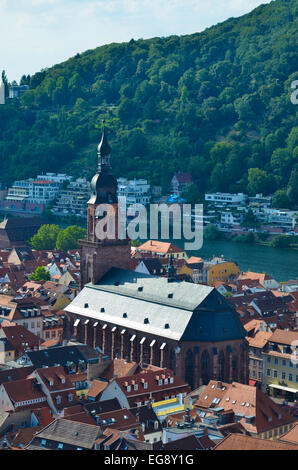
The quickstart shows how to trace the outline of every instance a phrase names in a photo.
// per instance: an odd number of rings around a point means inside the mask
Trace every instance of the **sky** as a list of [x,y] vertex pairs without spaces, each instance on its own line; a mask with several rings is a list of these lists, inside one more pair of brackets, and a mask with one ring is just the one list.
[[15,80],[19,81],[23,74],[32,74],[46,67],[59,63],[80,52],[113,42],[122,42],[141,38],[146,39],[150,37],[189,34],[201,31],[208,27],[232,17],[241,16],[263,3],[269,3],[270,0],[109,0],[0,0],[0,70],[5,70],[9,81]]

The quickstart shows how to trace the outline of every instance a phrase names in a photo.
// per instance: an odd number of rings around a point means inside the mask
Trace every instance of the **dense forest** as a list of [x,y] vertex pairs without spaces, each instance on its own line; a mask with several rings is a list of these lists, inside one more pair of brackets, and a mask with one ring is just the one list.
[[[91,176],[96,164],[96,144],[99,139],[103,119],[105,119],[112,147],[112,162],[116,176],[145,177],[153,184],[160,185],[166,190],[173,173],[178,170],[191,172],[195,183],[190,189],[187,196],[190,202],[200,201],[205,191],[223,191],[274,194],[275,204],[282,208],[298,206],[298,146],[297,107],[291,101],[291,83],[298,78],[298,19],[298,0],[276,0],[239,18],[232,18],[203,32],[190,35],[133,40],[127,43],[106,45],[74,56],[65,62],[31,76],[23,76],[20,83],[30,85],[30,90],[24,94],[21,100],[7,100],[8,104],[0,107],[0,139],[1,179],[10,183],[16,179],[31,177],[42,171],[65,171],[73,174]],[[2,73],[8,89],[10,84]]]

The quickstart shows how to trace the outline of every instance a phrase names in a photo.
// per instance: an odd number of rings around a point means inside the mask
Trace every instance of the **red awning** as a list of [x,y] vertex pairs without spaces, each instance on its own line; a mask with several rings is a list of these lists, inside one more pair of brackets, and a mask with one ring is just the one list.
[[249,385],[251,386],[255,386],[256,384],[256,380],[249,380]]

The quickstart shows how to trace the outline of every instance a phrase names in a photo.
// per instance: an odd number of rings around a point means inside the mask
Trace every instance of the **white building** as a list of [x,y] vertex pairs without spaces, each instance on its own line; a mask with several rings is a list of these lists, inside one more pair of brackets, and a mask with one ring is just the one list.
[[230,225],[241,225],[244,219],[244,215],[243,213],[227,212],[221,212],[221,220],[220,218],[221,224]]
[[29,187],[28,202],[34,204],[42,204],[47,205],[57,197],[60,191],[60,187],[59,183],[54,182],[45,180],[36,180],[29,183]]
[[20,98],[24,93],[30,89],[28,85],[19,85],[21,86],[16,85],[15,86],[11,86],[9,92],[9,98],[11,99]]
[[72,180],[72,176],[67,175],[58,173],[58,174],[47,172],[49,173],[38,175],[36,179],[37,180],[52,181],[57,183],[62,184],[65,182],[69,182]]
[[70,182],[67,188],[63,189],[60,193],[56,202],[52,210],[52,213],[61,216],[69,216],[74,215],[80,217],[87,217],[87,203],[89,199],[91,194],[90,183],[84,178],[78,178],[77,180]]
[[263,196],[262,192],[261,194],[257,194],[253,197],[249,197],[249,204],[253,206],[256,206],[268,208],[271,207],[272,196]]
[[218,192],[216,193],[205,194],[205,201],[211,203],[216,203],[237,204],[244,204],[248,196],[242,193],[235,194],[227,193],[222,193]]
[[296,218],[298,215],[298,213],[294,211],[276,209],[266,208],[258,209],[260,208],[254,208],[253,211],[258,221],[265,223],[274,224],[281,228],[290,229],[294,229],[296,225]]
[[126,202],[127,214],[130,215],[130,213],[135,216],[135,209],[137,204],[148,205],[150,202],[150,186],[145,179],[133,180],[128,180],[124,178],[117,179],[118,185],[118,193],[119,203],[122,208],[124,199],[126,197]]

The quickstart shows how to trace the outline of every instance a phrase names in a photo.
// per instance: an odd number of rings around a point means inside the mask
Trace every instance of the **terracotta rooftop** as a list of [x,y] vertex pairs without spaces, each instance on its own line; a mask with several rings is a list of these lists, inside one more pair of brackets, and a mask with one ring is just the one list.
[[218,389],[218,382],[214,381],[210,381],[201,394],[199,398],[195,403],[196,407],[207,412],[213,413],[213,409],[219,407],[225,410],[231,410],[240,417],[239,421],[247,431],[259,434],[259,433],[294,422],[294,418],[260,390],[255,387],[235,382],[231,384],[221,383],[222,387]]
[[282,441],[291,442],[289,443],[297,444],[298,447],[298,423],[296,424],[295,424],[293,428],[285,434],[281,436],[279,440]]
[[298,331],[289,331],[278,329],[276,329],[272,335],[270,339],[270,342],[274,342],[287,345],[291,345],[294,341],[298,341]]
[[298,446],[286,443],[280,441],[264,439],[260,439],[241,434],[229,434],[223,441],[216,445],[215,450],[298,450]]
[[92,398],[97,399],[99,396],[108,385],[108,382],[100,381],[102,380],[98,380],[94,379],[92,383],[90,388],[88,391],[87,396]]
[[149,251],[157,253],[165,254],[172,253],[180,253],[184,251],[179,247],[171,243],[158,241],[156,240],[149,240],[138,247],[137,246],[137,250]]
[[136,371],[137,367],[138,366],[136,362],[129,362],[123,359],[114,359],[110,365],[104,372],[101,376],[103,378],[107,380],[111,380],[116,377],[120,378],[126,376],[131,375]]
[[272,335],[272,333],[271,332],[263,331],[257,331],[254,337],[246,337],[250,347],[252,347],[262,349],[267,343]]

